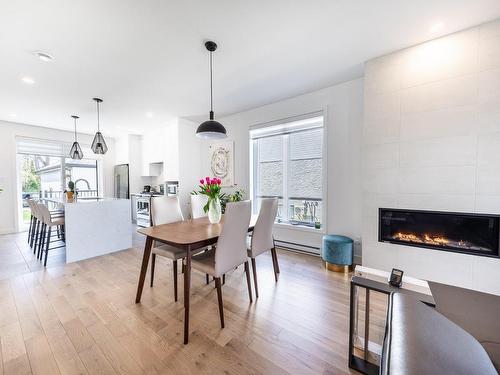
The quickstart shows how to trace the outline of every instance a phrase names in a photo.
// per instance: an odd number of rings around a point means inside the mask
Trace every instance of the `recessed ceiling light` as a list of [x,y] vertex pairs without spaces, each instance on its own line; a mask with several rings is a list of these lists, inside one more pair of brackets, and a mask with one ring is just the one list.
[[49,54],[45,52],[40,51],[36,51],[32,53],[42,61],[47,62],[53,60],[53,57]]
[[151,112],[146,112],[146,117],[151,118],[153,117],[153,113]]
[[24,77],[21,78],[21,79],[24,83],[29,84],[31,85],[35,83],[35,80],[33,78],[26,76]]
[[441,22],[437,22],[431,25],[429,29],[430,33],[434,34],[439,32],[443,30],[445,25],[444,24],[444,23],[440,21]]

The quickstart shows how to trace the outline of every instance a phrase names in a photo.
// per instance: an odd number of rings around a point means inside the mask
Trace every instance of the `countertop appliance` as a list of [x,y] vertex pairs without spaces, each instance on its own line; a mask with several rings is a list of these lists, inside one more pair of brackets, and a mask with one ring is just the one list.
[[165,182],[166,190],[166,195],[169,196],[174,196],[178,195],[179,183],[178,181],[167,181]]

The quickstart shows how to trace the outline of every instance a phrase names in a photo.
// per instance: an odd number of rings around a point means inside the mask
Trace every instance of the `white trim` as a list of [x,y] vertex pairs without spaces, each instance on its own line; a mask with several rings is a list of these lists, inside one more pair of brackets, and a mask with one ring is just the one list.
[[322,224],[321,228],[319,229],[302,225],[296,225],[280,222],[282,223],[275,222],[273,227],[290,230],[294,230],[311,233],[320,234],[324,234],[326,233],[325,226]]

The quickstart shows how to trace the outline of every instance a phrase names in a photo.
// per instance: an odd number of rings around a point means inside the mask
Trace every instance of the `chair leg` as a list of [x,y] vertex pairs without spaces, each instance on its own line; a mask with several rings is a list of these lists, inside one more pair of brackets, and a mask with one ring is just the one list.
[[215,282],[217,291],[218,299],[219,310],[220,318],[221,328],[225,328],[224,319],[223,307],[222,296],[221,281],[220,277],[217,278],[215,278]]
[[222,279],[222,285],[226,285],[225,284],[226,277],[225,276],[227,275],[223,274]]
[[173,260],[173,269],[174,287],[174,299],[176,303],[178,300],[178,292],[177,273],[177,260]]
[[27,242],[30,243],[31,234],[33,225],[33,215],[30,216],[30,221],[28,233],[28,237]]
[[253,273],[254,284],[256,297],[257,298],[259,297],[258,290],[257,276],[256,267],[256,263],[255,258],[251,258],[252,269]]
[[279,269],[276,252],[275,248],[272,248],[271,251],[273,267],[274,271],[275,279],[276,283],[278,280]]
[[43,252],[42,252],[45,241],[46,231],[46,224],[42,224],[41,229],[37,252],[37,259],[42,259]]
[[251,287],[250,274],[249,266],[248,261],[244,263],[244,268],[246,276],[247,281],[247,285],[249,297],[250,302],[253,302]]
[[151,274],[150,287],[153,287],[154,281],[154,274],[155,268],[156,254],[153,253],[151,259]]
[[210,275],[206,274],[206,283],[208,286],[209,282],[209,276]]
[[182,262],[181,269],[181,273],[184,274],[185,270],[185,265],[183,260]]
[[44,267],[46,267],[48,255],[49,247],[50,243],[51,233],[52,228],[53,227],[49,226],[47,237],[47,241],[46,245],[45,254]]

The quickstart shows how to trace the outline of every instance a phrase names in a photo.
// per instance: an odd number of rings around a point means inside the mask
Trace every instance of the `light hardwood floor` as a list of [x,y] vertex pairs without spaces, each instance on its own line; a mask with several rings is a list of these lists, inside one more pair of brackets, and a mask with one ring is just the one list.
[[[141,304],[134,303],[142,252],[142,238],[136,236],[133,249],[66,265],[57,258],[44,269],[24,270],[0,281],[0,374],[164,374],[286,374],[341,374],[350,372],[347,366],[349,276],[324,271],[320,258],[283,251],[278,251],[281,273],[279,281],[275,285],[270,254],[257,257],[260,298],[250,305],[242,266],[229,275],[223,288],[226,328],[220,329],[214,283],[205,286],[205,276],[193,271],[191,306],[191,330],[189,345],[182,345],[183,319],[182,282],[179,282],[179,302],[173,302],[171,261],[157,260],[154,288],[145,287]],[[0,236],[0,263],[2,269],[8,265],[3,254],[15,251],[10,248],[14,244],[28,263],[32,262],[24,234]]]

